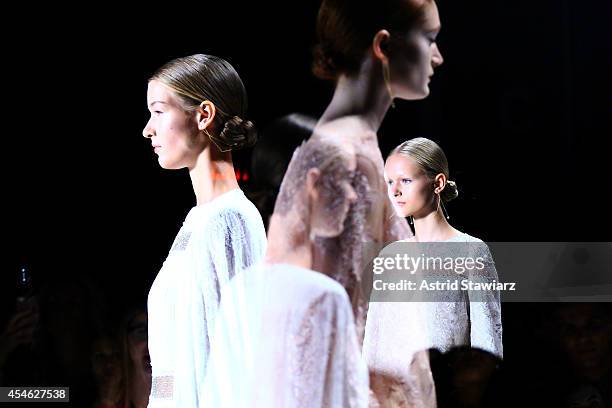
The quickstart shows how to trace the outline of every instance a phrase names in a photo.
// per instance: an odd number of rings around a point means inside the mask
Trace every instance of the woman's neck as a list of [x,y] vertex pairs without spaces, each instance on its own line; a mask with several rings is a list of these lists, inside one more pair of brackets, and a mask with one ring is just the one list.
[[[268,244],[265,256],[265,262],[272,264],[283,263],[297,266],[308,269],[312,269],[312,245],[309,235],[309,231],[303,224],[299,225],[302,222],[295,217],[287,216],[280,216],[276,214],[272,215],[269,226],[268,235]],[[290,218],[294,219],[293,223]]]
[[445,218],[440,208],[422,216],[417,216],[413,217],[414,220],[415,236],[416,241],[421,242],[432,242],[448,240],[458,234],[460,232],[452,227]]
[[357,74],[350,76],[343,74],[338,78],[333,97],[330,103],[321,117],[319,123],[323,124],[339,118],[350,116],[358,117],[370,131],[377,132],[391,103],[391,98],[385,86],[379,62],[369,58],[365,58]]
[[196,197],[197,205],[206,204],[222,194],[231,190],[239,188],[236,178],[231,153],[227,152],[222,153],[211,144],[198,155],[195,165],[189,169],[189,172],[194,192]]

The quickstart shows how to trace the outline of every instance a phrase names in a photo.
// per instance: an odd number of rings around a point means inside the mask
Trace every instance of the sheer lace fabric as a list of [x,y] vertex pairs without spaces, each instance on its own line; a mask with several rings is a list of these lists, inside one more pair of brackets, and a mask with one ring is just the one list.
[[[315,260],[313,269],[322,271],[345,285],[350,296],[354,311],[358,338],[363,339],[366,321],[383,319],[376,323],[377,327],[385,327],[390,316],[375,312],[371,315],[362,285],[364,281],[369,281],[370,277],[362,275],[367,265],[387,243],[409,238],[413,235],[406,221],[395,214],[388,196],[383,174],[384,162],[375,137],[365,137],[361,139],[352,135],[345,138],[341,135],[325,134],[318,132],[311,137],[316,140],[339,137],[356,149],[357,167],[353,182],[358,198],[349,211],[342,234],[338,238],[318,239],[315,244]],[[400,394],[414,407],[435,407],[435,389],[427,355],[418,359],[418,363],[410,365],[414,352],[409,350],[406,356],[408,363],[403,367],[389,371],[389,380],[395,384],[401,384]],[[405,342],[409,344],[425,344],[424,326],[418,313],[403,313],[397,311],[402,317],[402,322],[408,322],[406,327],[418,326],[423,329],[402,331]],[[376,342],[364,343],[365,357],[370,353],[386,353],[386,348],[381,348]],[[380,383],[377,361],[373,360],[373,365],[368,364],[373,384]],[[389,400],[377,401],[378,395],[373,392],[371,396],[370,406],[388,406]],[[392,362],[383,367],[396,367]]]
[[356,337],[352,310],[345,289],[337,282],[318,272],[286,264],[264,264],[255,267],[236,277],[223,291],[203,395],[207,407],[309,407],[366,407],[368,399],[368,373],[362,359]]
[[200,407],[199,393],[203,384],[210,346],[210,336],[215,322],[221,289],[235,275],[262,259],[266,245],[265,232],[261,218],[257,210],[241,191],[236,189],[225,193],[209,203],[192,208],[188,214],[175,240],[167,257],[150,290],[148,301],[148,313],[149,347],[152,369],[152,390],[148,407]]

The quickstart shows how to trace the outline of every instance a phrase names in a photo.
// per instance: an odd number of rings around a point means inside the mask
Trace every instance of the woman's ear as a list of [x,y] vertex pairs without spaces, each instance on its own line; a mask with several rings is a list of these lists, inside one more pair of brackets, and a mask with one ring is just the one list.
[[308,170],[306,177],[306,189],[308,197],[314,199],[318,199],[319,193],[316,184],[320,176],[320,170],[316,168],[312,168]]
[[202,102],[198,108],[196,117],[198,124],[198,130],[204,130],[211,126],[214,120],[216,113],[216,109],[214,104],[207,100]]
[[387,30],[383,29],[376,33],[373,39],[372,45],[372,49],[375,57],[383,62],[388,62],[388,56],[389,46],[391,35]]
[[443,173],[439,173],[434,179],[434,191],[436,194],[440,194],[442,192],[446,185],[447,180],[445,175]]

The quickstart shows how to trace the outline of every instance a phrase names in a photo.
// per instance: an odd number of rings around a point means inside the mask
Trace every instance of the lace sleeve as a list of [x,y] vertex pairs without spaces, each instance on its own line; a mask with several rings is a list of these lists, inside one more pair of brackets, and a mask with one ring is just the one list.
[[295,403],[287,406],[304,407],[367,407],[369,387],[368,388],[367,370],[359,352],[353,320],[352,310],[347,296],[334,293],[326,293],[311,302],[300,324],[295,336],[293,358],[291,362],[293,383],[292,398]]
[[484,289],[486,284],[492,284],[499,281],[494,261],[488,248],[485,243],[480,243],[477,248],[477,257],[484,259],[484,267],[480,270],[476,269],[472,270],[469,277],[471,282],[475,284],[483,284],[477,289],[468,291],[470,302],[470,330],[471,346],[490,352],[501,358],[503,354],[501,313],[500,294],[498,290],[494,289]]

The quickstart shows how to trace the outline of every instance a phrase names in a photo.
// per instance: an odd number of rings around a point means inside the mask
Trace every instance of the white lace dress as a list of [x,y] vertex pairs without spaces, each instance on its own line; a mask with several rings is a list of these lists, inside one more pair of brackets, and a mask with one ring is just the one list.
[[266,239],[263,223],[255,206],[246,198],[241,190],[235,189],[221,195],[208,203],[194,207],[189,211],[165,261],[151,288],[148,299],[148,340],[152,369],[152,387],[149,402],[149,408],[168,407],[201,407],[200,395],[209,353],[210,337],[215,321],[221,289],[233,276],[261,260],[265,251]]
[[352,308],[345,290],[339,283],[321,273],[291,265],[281,264],[264,264],[255,267],[236,277],[223,291],[209,362],[204,395],[207,407],[264,407],[269,408],[366,407],[368,403],[368,373],[357,342]]
[[[363,352],[370,369],[386,377],[395,378],[409,378],[408,368],[416,351],[437,348],[444,352],[454,346],[467,345],[485,350],[501,357],[503,353],[500,298],[499,291],[479,292],[477,301],[470,300],[470,291],[450,291],[450,295],[455,297],[447,301],[425,302],[370,302],[366,325]],[[485,260],[485,267],[479,276],[470,276],[471,281],[488,282],[498,279],[494,263],[485,244],[476,246],[485,252],[474,256],[482,256]],[[482,243],[482,241],[467,234],[462,233],[445,242],[473,242]]]

